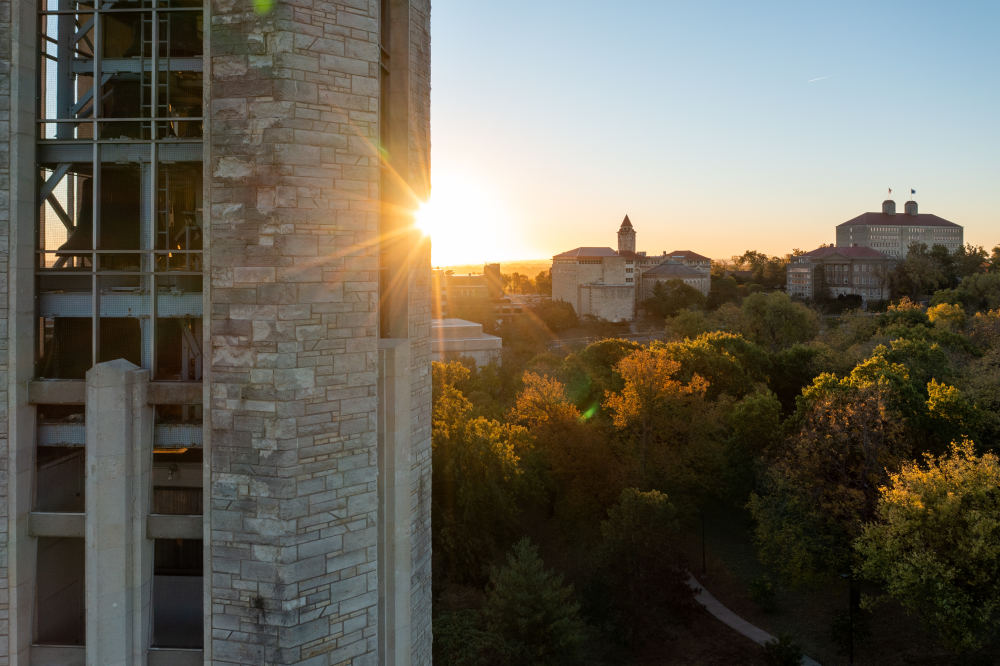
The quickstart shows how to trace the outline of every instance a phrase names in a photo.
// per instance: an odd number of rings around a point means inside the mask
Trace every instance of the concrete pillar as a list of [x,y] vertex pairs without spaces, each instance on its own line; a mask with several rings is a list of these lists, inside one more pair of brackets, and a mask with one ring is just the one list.
[[90,666],[122,666],[143,663],[142,656],[148,644],[149,606],[152,571],[152,542],[144,539],[143,524],[149,509],[149,475],[153,433],[152,408],[147,403],[148,372],[123,359],[98,364],[86,373],[86,427],[87,445],[85,558],[86,609],[86,663]]
[[411,384],[410,345],[408,339],[381,339],[378,345],[378,454],[379,538],[378,542],[379,650],[384,666],[411,666],[411,469],[413,464],[411,449]]

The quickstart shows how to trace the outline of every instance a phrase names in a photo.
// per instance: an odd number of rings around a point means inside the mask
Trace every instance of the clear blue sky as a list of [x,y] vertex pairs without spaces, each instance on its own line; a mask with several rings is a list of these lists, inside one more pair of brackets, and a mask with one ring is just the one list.
[[[966,240],[991,247],[1000,242],[1000,137],[999,2],[697,2],[525,0],[434,0],[432,23],[432,129],[435,199],[454,197],[462,182],[481,188],[493,212],[468,211],[468,260],[543,257],[581,245],[614,246],[617,227],[626,212],[638,230],[639,248],[652,252],[691,249],[716,258],[753,248],[774,254],[834,241],[833,226],[866,211],[878,210],[889,186],[900,204],[915,187],[921,212],[934,213],[966,227]],[[476,243],[476,238],[499,218],[505,242]]]

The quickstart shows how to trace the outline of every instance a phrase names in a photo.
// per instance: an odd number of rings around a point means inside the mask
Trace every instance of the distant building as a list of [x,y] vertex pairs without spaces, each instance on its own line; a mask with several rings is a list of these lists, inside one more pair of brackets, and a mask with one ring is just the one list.
[[664,283],[674,280],[680,280],[689,286],[697,289],[707,298],[710,287],[710,272],[700,270],[671,259],[643,272],[641,276],[641,301],[652,297],[654,288],[657,283]]
[[[593,315],[612,321],[627,321],[635,318],[636,306],[645,297],[642,275],[668,260],[689,271],[703,271],[705,284],[709,284],[710,259],[689,251],[676,252],[682,258],[672,262],[664,251],[659,257],[636,251],[636,232],[627,215],[618,230],[618,251],[605,247],[581,247],[554,256],[552,270],[552,299],[570,302],[578,315]],[[694,273],[684,272],[688,280],[695,279]]]
[[492,299],[499,299],[503,298],[503,282],[500,265],[499,263],[493,263],[484,265],[484,274],[486,279],[487,293],[487,298]]
[[664,254],[665,256],[672,260],[683,264],[689,267],[694,268],[707,274],[711,273],[711,259],[689,250],[680,250]]
[[824,247],[793,257],[787,268],[787,294],[811,299],[856,294],[861,296],[863,301],[889,299],[889,277],[899,259],[874,249],[866,247]]
[[919,214],[916,201],[906,201],[903,215],[896,215],[896,203],[892,200],[885,200],[882,205],[882,213],[865,213],[836,227],[836,247],[861,247],[872,248],[893,257],[905,258],[910,244],[914,242],[926,243],[929,247],[942,244],[952,253],[964,246],[964,231],[963,227],[932,214]]
[[502,339],[496,336],[485,334],[481,324],[459,319],[450,318],[446,319],[432,319],[431,326],[432,361],[442,362],[457,356],[473,358],[478,366],[482,366],[499,357],[502,347]]
[[[436,268],[432,273],[432,318],[441,319],[450,317],[456,314],[453,310],[456,302],[462,299],[492,299],[490,285],[492,270],[488,273],[482,274],[450,275],[445,271]],[[492,266],[496,267],[495,272],[499,275],[499,264],[486,265],[487,270]]]

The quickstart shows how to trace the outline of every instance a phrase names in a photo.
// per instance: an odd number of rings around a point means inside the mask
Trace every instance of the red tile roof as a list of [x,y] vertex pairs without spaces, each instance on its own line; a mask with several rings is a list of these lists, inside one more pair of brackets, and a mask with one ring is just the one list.
[[823,258],[835,255],[840,255],[849,258],[866,258],[889,259],[889,255],[874,249],[866,247],[822,247],[799,255],[819,258]]
[[667,256],[674,258],[682,257],[684,259],[690,261],[710,261],[710,258],[701,255],[689,250],[685,250],[681,251],[676,251],[667,253]]
[[613,257],[617,257],[618,253],[607,247],[581,247],[556,255],[552,258],[590,258]]
[[893,215],[881,213],[868,212],[841,224],[837,227],[875,225],[887,226],[891,225],[900,226],[947,227],[958,227],[958,225],[932,214],[926,214],[910,215],[905,213]]

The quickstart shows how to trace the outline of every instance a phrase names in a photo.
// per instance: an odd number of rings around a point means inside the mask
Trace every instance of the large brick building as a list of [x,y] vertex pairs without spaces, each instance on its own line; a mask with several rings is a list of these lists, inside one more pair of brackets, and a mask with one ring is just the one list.
[[835,297],[842,295],[860,295],[863,302],[888,299],[890,295],[890,277],[898,260],[892,256],[869,247],[823,247],[793,257],[786,268],[787,276],[786,292],[790,295],[810,299]]
[[430,251],[412,225],[412,209],[429,194],[430,0],[343,1],[142,0],[0,2],[0,254],[4,395],[0,415],[3,510],[0,569],[0,663],[93,665],[284,664],[330,665],[429,664],[430,660]]
[[652,282],[643,280],[643,274],[665,262],[671,265],[660,270],[661,278],[670,273],[669,279],[681,279],[707,294],[710,286],[710,259],[690,251],[677,251],[668,256],[665,251],[660,255],[647,256],[646,252],[636,252],[636,232],[627,214],[618,231],[618,251],[605,247],[581,247],[554,256],[552,268],[552,299],[571,303],[578,315],[594,315],[610,321],[626,321],[635,319],[638,304],[649,295],[643,285],[647,281],[651,290]]
[[919,214],[917,201],[905,201],[903,215],[897,215],[895,201],[887,200],[882,203],[882,213],[865,213],[836,227],[836,246],[841,247],[861,247],[872,248],[889,256],[902,259],[906,257],[910,244],[916,242],[924,243],[928,246],[943,245],[953,252],[964,246],[964,231],[963,227],[932,214]]

